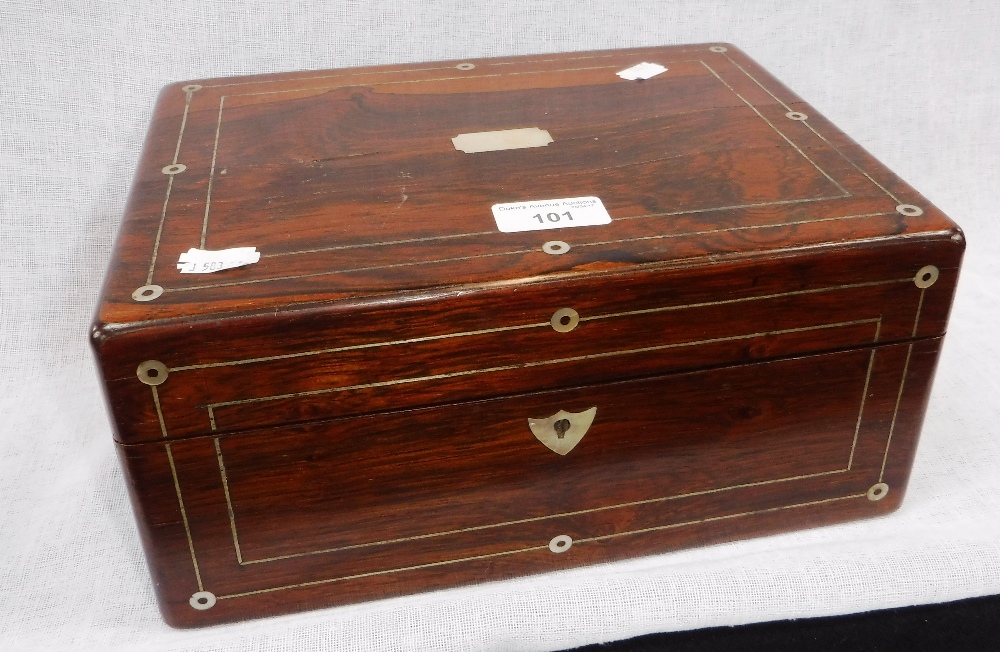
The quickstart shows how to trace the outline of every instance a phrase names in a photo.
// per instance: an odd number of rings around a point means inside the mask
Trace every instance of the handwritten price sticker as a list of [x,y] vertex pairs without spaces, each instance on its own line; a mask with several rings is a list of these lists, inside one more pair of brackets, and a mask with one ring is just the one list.
[[177,266],[181,273],[212,273],[259,262],[260,254],[255,247],[240,247],[216,251],[203,250],[191,247],[187,252],[180,254]]

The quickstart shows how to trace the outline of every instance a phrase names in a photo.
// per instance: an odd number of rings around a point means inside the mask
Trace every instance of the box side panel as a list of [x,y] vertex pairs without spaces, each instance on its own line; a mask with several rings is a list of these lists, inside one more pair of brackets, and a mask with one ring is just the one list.
[[[173,625],[194,626],[517,576],[887,513],[900,504],[941,339],[934,339],[501,399],[164,443],[123,446],[130,473],[151,479],[135,483],[138,518],[146,520],[146,545],[164,610]],[[559,455],[559,430],[576,445]],[[198,591],[209,608],[195,608],[189,601]]]

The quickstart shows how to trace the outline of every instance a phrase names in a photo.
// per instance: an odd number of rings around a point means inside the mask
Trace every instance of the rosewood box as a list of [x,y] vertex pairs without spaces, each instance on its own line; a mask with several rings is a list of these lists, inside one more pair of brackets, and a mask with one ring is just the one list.
[[121,459],[162,613],[175,626],[196,626],[547,571],[888,513],[903,496],[966,243],[953,222],[734,46],[710,44],[376,67],[195,81],[168,86],[157,102],[92,331]]

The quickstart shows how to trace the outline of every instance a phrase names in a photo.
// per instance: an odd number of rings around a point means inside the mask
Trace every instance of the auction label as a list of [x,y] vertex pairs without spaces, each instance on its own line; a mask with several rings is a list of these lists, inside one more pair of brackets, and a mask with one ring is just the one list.
[[499,231],[507,233],[610,224],[612,219],[598,197],[580,197],[573,198],[541,200],[498,204],[492,205],[492,211]]

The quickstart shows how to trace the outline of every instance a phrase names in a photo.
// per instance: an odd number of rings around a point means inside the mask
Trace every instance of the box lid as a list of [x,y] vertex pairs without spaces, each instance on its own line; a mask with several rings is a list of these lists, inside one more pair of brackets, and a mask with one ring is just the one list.
[[[306,72],[178,83],[166,88],[158,99],[108,274],[93,332],[122,439],[135,431],[136,419],[168,436],[163,413],[130,414],[137,359],[161,362],[165,370],[218,370],[236,359],[280,363],[298,356],[336,350],[341,360],[358,355],[353,372],[372,366],[365,347],[427,342],[544,327],[562,295],[589,307],[597,320],[658,310],[725,304],[738,312],[698,318],[670,328],[709,331],[696,319],[732,323],[739,311],[732,302],[912,280],[925,263],[934,262],[944,281],[940,299],[925,304],[923,294],[867,297],[899,317],[899,328],[876,331],[875,338],[940,335],[965,241],[955,224],[732,45],[711,44]],[[212,273],[182,273],[177,266],[182,253],[255,246],[260,262]],[[385,380],[339,377],[345,387],[375,390],[410,378],[461,376],[469,371],[389,370]],[[236,386],[247,376],[209,378],[176,402],[205,406],[241,404],[208,396],[214,386]],[[298,396],[329,380],[314,368],[282,369]],[[765,275],[766,261],[784,257],[810,259],[786,268],[781,278]],[[812,350],[869,344],[865,333],[812,345]],[[666,68],[645,80],[618,75],[643,62]],[[519,343],[496,343],[468,354],[500,359]],[[595,343],[582,338],[567,360],[594,353]],[[748,328],[748,333],[800,333],[803,327]],[[670,272],[723,265],[725,272]],[[741,359],[739,355],[708,357],[713,365]],[[923,310],[923,324],[912,323],[911,309]],[[950,247],[931,262],[928,248]],[[771,322],[757,313],[746,318],[758,325]],[[289,420],[304,420],[314,413],[297,411]],[[177,431],[196,435],[208,425]]]
[[[955,224],[732,45],[700,45],[418,64],[197,81],[168,86],[159,98],[126,211],[97,319],[106,325],[244,311],[601,270],[952,230]],[[501,233],[491,209],[495,204],[598,196],[611,218],[610,224]],[[192,247],[212,250],[253,246],[262,254],[259,263],[209,274],[182,274],[177,259]],[[471,153],[458,150],[452,139],[462,134],[533,128],[547,133],[553,141],[544,146]],[[643,61],[668,68],[650,79],[630,81],[615,74]],[[553,256],[542,249],[550,240],[568,243],[567,252]]]

